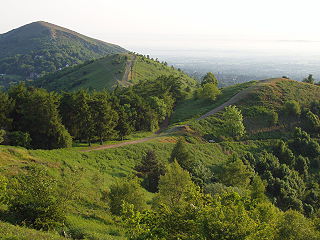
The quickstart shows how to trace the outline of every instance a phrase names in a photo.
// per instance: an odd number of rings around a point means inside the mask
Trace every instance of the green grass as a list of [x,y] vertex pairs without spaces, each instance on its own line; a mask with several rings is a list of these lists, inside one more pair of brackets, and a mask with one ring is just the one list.
[[80,88],[88,89],[92,90],[94,89],[98,90],[107,89],[111,89],[122,79],[124,72],[127,60],[129,56],[128,54],[115,54],[91,62],[64,70],[66,74],[60,73],[55,73],[51,75],[46,76],[42,79],[34,83],[38,86],[41,86],[49,90],[68,91],[76,90]]
[[195,85],[196,81],[184,73],[174,68],[167,66],[166,65],[142,56],[137,56],[133,66],[133,73],[131,78],[131,82],[133,83],[137,83],[144,80],[153,80],[162,75],[172,75],[180,77],[185,85],[185,86],[190,85]]
[[56,233],[44,232],[31,229],[24,227],[17,226],[4,222],[0,221],[0,239],[3,240],[29,240],[33,239],[38,240],[58,240],[67,239],[65,238],[60,236]]
[[[80,152],[73,149],[47,150],[28,150],[21,148],[5,146],[0,146],[0,174],[13,175],[20,171],[26,166],[32,164],[39,164],[47,167],[51,175],[57,179],[65,181],[73,181],[78,191],[78,199],[69,205],[66,226],[68,227],[68,231],[90,239],[124,239],[124,230],[117,218],[110,214],[107,203],[101,199],[101,191],[108,189],[111,184],[118,179],[123,179],[134,174],[133,168],[137,165],[148,150],[154,150],[158,158],[163,162],[167,162],[175,143],[173,142],[165,142],[161,139],[138,144],[124,146],[119,148],[88,152]],[[200,160],[210,167],[218,166],[224,162],[235,152],[241,155],[248,151],[257,152],[269,145],[270,141],[249,141],[247,142],[235,142],[192,144],[186,144],[193,157]],[[147,199],[150,201],[154,195],[146,192]],[[30,239],[43,239],[39,236]]]
[[199,117],[209,111],[219,106],[230,99],[232,97],[239,92],[247,88],[256,84],[256,81],[249,82],[226,87],[221,89],[222,93],[213,103],[209,101],[200,99],[196,100],[194,98],[188,99],[178,104],[177,105],[173,114],[170,119],[170,123],[173,124],[180,122],[185,122]]
[[[298,117],[290,117],[284,114],[282,110],[286,102],[292,100],[299,102],[302,107],[310,107],[311,102],[320,99],[320,95],[319,86],[286,79],[271,79],[257,83],[244,94],[234,105],[240,108],[244,117],[244,122],[247,132],[246,139],[265,139],[290,138],[292,130],[301,123]],[[172,120],[173,122],[181,119],[185,119],[193,113],[193,120],[200,115],[195,115],[201,108],[205,109],[203,113],[208,111],[224,102],[218,99],[209,109],[204,103],[197,108],[196,101],[185,102],[181,106],[177,105],[177,110]],[[192,128],[198,132],[202,136],[214,136],[219,125],[218,119],[220,114],[216,114],[205,119],[198,121],[191,121]],[[236,87],[244,86],[242,84],[225,88],[230,94],[228,98],[234,93],[236,93]],[[278,114],[279,121],[275,124],[270,123],[270,113]],[[227,99],[224,93],[220,97]],[[183,110],[188,113],[185,115]],[[186,109],[190,109],[189,113]]]
[[[196,81],[184,73],[153,60],[148,59],[142,56],[136,56],[132,54],[123,53],[119,54],[109,55],[99,59],[75,66],[63,69],[64,70],[47,75],[40,79],[31,84],[33,84],[39,87],[43,87],[49,90],[62,91],[71,91],[84,88],[91,90],[113,89],[116,85],[126,86],[138,83],[143,80],[153,80],[162,75],[172,75],[181,77],[184,87],[196,85]],[[128,62],[134,59],[132,66],[132,72],[130,69],[128,79],[125,79],[124,75],[128,66]]]

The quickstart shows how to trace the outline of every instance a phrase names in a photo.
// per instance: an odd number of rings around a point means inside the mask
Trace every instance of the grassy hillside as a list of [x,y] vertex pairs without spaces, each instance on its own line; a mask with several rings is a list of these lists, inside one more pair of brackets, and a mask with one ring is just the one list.
[[119,82],[121,82],[123,76],[126,65],[127,60],[131,57],[129,54],[115,54],[92,61],[87,62],[83,64],[72,67],[70,67],[52,74],[47,75],[42,78],[35,81],[34,83],[36,86],[45,88],[51,90],[64,90],[66,91],[71,90],[75,90],[80,88],[95,89],[102,89],[106,88],[110,89]]
[[[134,166],[140,162],[142,158],[148,150],[154,150],[158,158],[163,162],[167,162],[176,140],[176,138],[162,138],[148,142],[126,146],[119,148],[100,151],[88,152],[80,152],[76,149],[67,149],[47,151],[45,150],[27,150],[22,148],[8,147],[4,146],[0,147],[0,173],[8,176],[16,174],[26,168],[27,166],[35,164],[45,166],[54,178],[73,183],[78,193],[79,197],[69,205],[65,232],[73,236],[81,236],[87,239],[124,239],[124,231],[118,219],[110,214],[107,203],[102,198],[102,191],[107,190],[109,186],[118,179],[123,179],[134,174]],[[187,147],[194,157],[201,159],[206,165],[211,167],[218,166],[225,162],[234,151],[242,155],[248,151],[257,152],[271,144],[267,141],[262,142],[256,141],[246,145],[235,142],[227,142],[219,144],[187,144]],[[12,236],[14,231],[22,235],[23,231],[25,239],[59,239],[55,233],[47,234],[14,226],[7,223],[0,222],[2,236]],[[149,200],[153,197],[153,193],[146,193]]]
[[[285,106],[287,102],[294,101],[298,103],[302,109],[310,108],[311,102],[320,100],[319,86],[295,81],[287,79],[267,79],[259,82],[244,90],[231,101],[230,104],[235,105],[241,110],[244,117],[244,122],[249,138],[253,138],[257,139],[264,138],[280,138],[288,135],[295,126],[300,126],[301,120],[299,117],[291,116],[287,115],[285,111]],[[219,112],[205,119],[193,123],[196,129],[200,131],[204,134],[208,134],[213,131],[214,126],[216,122],[216,117],[219,117]],[[272,124],[273,118],[277,118],[277,122],[273,123]],[[244,86],[242,83],[240,86]]]
[[111,55],[73,67],[70,67],[52,74],[48,74],[42,78],[35,81],[34,84],[41,87],[51,90],[62,91],[60,90],[70,91],[82,88],[100,90],[107,88],[107,89],[111,89],[118,85],[123,86],[129,86],[145,80],[153,80],[162,75],[170,75],[179,76],[186,86],[194,86],[196,81],[182,72],[157,61],[149,59],[144,56],[124,53],[125,54],[119,54]]
[[[126,50],[116,45],[93,39],[70,30],[50,23],[40,21],[29,24],[0,35],[0,73],[8,75],[18,75],[26,79],[34,79],[46,73],[55,71],[59,69],[86,61],[104,56],[108,54],[121,53],[126,52]],[[6,85],[10,83],[10,77],[1,82]]]
[[[277,153],[278,140],[290,134],[297,121],[297,117],[288,117],[283,113],[284,104],[293,99],[303,107],[310,107],[311,102],[320,98],[317,86],[297,82],[285,79],[272,79],[267,81],[245,83],[222,89],[222,93],[216,101],[212,102],[201,100],[188,99],[178,105],[172,119],[173,123],[183,124],[181,121],[188,121],[192,128],[186,125],[170,129],[148,141],[98,151],[84,152],[83,146],[66,149],[50,150],[29,150],[17,147],[0,146],[0,174],[9,178],[20,173],[28,171],[28,167],[36,165],[44,167],[53,179],[57,179],[63,192],[73,191],[74,196],[66,208],[66,219],[62,233],[37,231],[22,227],[14,226],[13,218],[6,215],[6,205],[0,205],[0,236],[6,239],[65,239],[61,235],[66,235],[74,239],[89,239],[93,240],[108,239],[126,239],[126,228],[118,215],[113,215],[104,194],[110,191],[110,186],[117,182],[126,182],[136,174],[135,166],[139,164],[149,150],[154,151],[156,157],[162,164],[167,164],[179,136],[185,136],[184,146],[188,155],[180,154],[189,160],[198,162],[194,170],[204,174],[210,173],[210,181],[204,184],[203,189],[214,195],[229,191],[242,196],[250,209],[264,201],[258,210],[264,217],[269,218],[269,214],[282,218],[282,214],[279,209],[286,211],[293,206],[305,215],[311,214],[306,207],[318,206],[317,200],[320,196],[317,180],[319,165],[318,156],[320,148],[317,144],[318,140],[307,137],[308,141],[293,142],[293,138],[281,146],[286,152]],[[108,72],[96,71],[106,64],[119,60],[116,65],[129,67],[130,71],[124,71],[120,81],[132,84],[151,78],[166,71],[166,66],[143,57],[120,54],[113,59],[104,58],[64,71],[65,75],[60,76],[67,88],[76,89],[86,82],[73,87],[67,83],[74,81],[86,71],[97,79]],[[248,134],[238,141],[224,139],[216,143],[208,143],[201,138],[215,131],[219,113],[199,121],[193,120],[202,114],[226,102],[230,102],[242,110]],[[152,200],[156,194],[143,189],[148,209],[155,211],[152,207]],[[279,121],[271,126],[265,127],[271,112],[279,114]],[[239,210],[241,215],[235,220],[242,225],[244,209],[236,208],[226,214],[231,216]],[[184,223],[193,222],[194,207],[187,203],[187,209],[191,209],[191,214]],[[306,147],[313,149],[311,157],[296,150]],[[265,207],[269,204],[273,204],[279,208],[276,212],[269,212]],[[250,206],[250,192],[262,196],[260,200],[254,199]],[[181,74],[185,85],[192,84],[193,80]],[[261,177],[259,186],[253,184],[253,175]],[[232,233],[243,227],[237,225],[233,228],[223,225],[222,229],[236,229]],[[146,70],[149,65],[156,72],[154,76]],[[271,223],[269,231],[276,231],[275,223]],[[298,201],[301,205],[291,205],[291,199]],[[140,78],[134,78],[137,71],[141,72]],[[147,225],[142,225],[141,231],[148,230]],[[183,74],[173,68],[171,73]],[[178,219],[182,219],[181,215],[184,211],[179,211]],[[219,224],[230,221],[223,219]],[[160,226],[171,228],[164,223]],[[103,84],[96,81],[97,87]],[[256,213],[252,212],[253,216],[261,216]],[[301,155],[311,158],[306,160]],[[210,218],[217,217],[210,213]],[[281,221],[278,225],[286,226]],[[282,238],[272,238],[284,240],[286,236]],[[303,164],[307,167],[301,170]],[[247,226],[252,226],[251,221]],[[319,216],[313,215],[315,219]]]
[[256,81],[244,83],[226,87],[221,89],[221,95],[214,101],[210,101],[202,99],[197,99],[191,98],[179,103],[176,107],[174,112],[170,120],[172,124],[180,122],[184,122],[193,119],[197,118],[209,111],[217,107],[227,101],[232,97],[241,91],[256,84]]

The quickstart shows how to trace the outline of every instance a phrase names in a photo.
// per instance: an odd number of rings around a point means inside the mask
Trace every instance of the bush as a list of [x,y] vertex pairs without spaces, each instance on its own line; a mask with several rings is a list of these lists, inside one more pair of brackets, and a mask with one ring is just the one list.
[[293,101],[289,101],[285,103],[284,110],[285,114],[289,115],[290,116],[299,116],[301,113],[301,108],[300,104],[296,101],[292,100]]
[[31,166],[26,173],[20,174],[10,179],[7,190],[8,194],[8,212],[15,221],[20,224],[25,224],[36,229],[49,230],[56,229],[64,225],[65,217],[65,203],[59,194],[58,189],[57,182],[48,175],[46,169],[41,167]]
[[31,146],[31,138],[29,133],[27,133],[19,131],[14,131],[16,132],[10,132],[8,135],[9,140],[9,144],[15,146],[19,146],[23,147],[28,148]]
[[145,196],[143,192],[141,187],[138,182],[137,179],[133,179],[129,180],[125,180],[119,181],[110,186],[110,191],[105,193],[105,197],[108,200],[110,209],[111,212],[116,215],[120,215],[121,213],[123,201],[124,202],[134,205],[135,209],[139,210],[143,210],[145,207]]
[[6,132],[4,130],[0,129],[0,142],[1,144],[4,140],[4,137]]

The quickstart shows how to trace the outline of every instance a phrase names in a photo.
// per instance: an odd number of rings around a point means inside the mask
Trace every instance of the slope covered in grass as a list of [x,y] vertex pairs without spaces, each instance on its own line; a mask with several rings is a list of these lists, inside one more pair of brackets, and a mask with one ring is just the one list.
[[[75,149],[48,150],[27,150],[22,148],[8,147],[4,146],[0,148],[0,173],[7,176],[14,175],[22,171],[27,166],[35,164],[45,166],[53,177],[59,180],[72,183],[77,190],[78,194],[78,198],[71,203],[67,210],[66,233],[76,236],[81,236],[88,239],[124,239],[124,232],[123,228],[117,219],[109,211],[106,201],[102,199],[102,191],[108,190],[108,187],[118,179],[123,179],[134,174],[133,168],[137,165],[148,150],[154,150],[158,158],[163,162],[167,162],[175,143],[174,137],[169,143],[164,139],[156,140],[149,142],[101,151],[85,152],[80,152]],[[211,167],[218,166],[227,160],[234,151],[241,155],[249,151],[254,152],[258,152],[270,144],[268,141],[262,142],[256,141],[247,144],[243,144],[235,142],[227,142],[219,144],[187,144],[188,149],[194,158],[199,159],[207,165]],[[5,223],[0,223],[6,226],[2,229],[3,234],[10,235],[14,228],[13,226]],[[42,233],[33,230],[34,236],[32,239],[42,239]],[[153,197],[153,193],[145,192],[149,201]],[[47,239],[55,239],[56,234],[52,234],[52,238],[48,237]],[[26,237],[29,230],[19,229],[19,231],[26,231]]]
[[52,74],[49,74],[40,79],[36,80],[33,84],[39,87],[45,88],[49,90],[63,91],[71,91],[82,88],[93,90],[112,89],[118,85],[123,86],[128,86],[133,85],[142,81],[154,80],[162,75],[172,75],[180,78],[185,87],[189,86],[191,87],[195,85],[196,81],[177,69],[171,68],[162,63],[152,60],[140,55],[137,55],[124,53],[120,54],[111,55],[73,67],[70,67]]
[[47,75],[42,78],[35,81],[34,85],[45,88],[49,90],[63,91],[70,91],[75,90],[80,88],[93,89],[99,89],[101,90],[105,88],[110,89],[120,82],[123,76],[125,70],[126,62],[131,56],[127,54],[115,54],[92,61],[87,62],[83,64],[68,68],[65,69],[52,74]]
[[[247,137],[256,139],[265,138],[274,138],[289,137],[291,130],[296,126],[300,126],[301,122],[301,118],[298,116],[292,116],[287,114],[285,108],[286,103],[293,101],[297,102],[300,105],[301,109],[306,109],[310,108],[312,102],[320,100],[320,95],[319,86],[282,78],[280,79],[270,79],[261,81],[247,89],[244,89],[240,94],[236,96],[230,104],[235,105],[241,110],[244,118],[244,123],[248,134]],[[205,135],[212,133],[217,129],[216,124],[218,124],[217,117],[219,118],[219,112],[215,114],[199,121],[192,122],[193,127]]]
[[181,102],[177,105],[173,114],[171,117],[171,123],[175,123],[182,122],[200,117],[202,115],[219,106],[227,101],[232,97],[241,91],[245,89],[255,85],[257,81],[253,81],[245,83],[239,84],[227,87],[221,89],[221,94],[215,101],[211,101],[203,99],[196,99],[192,98]]

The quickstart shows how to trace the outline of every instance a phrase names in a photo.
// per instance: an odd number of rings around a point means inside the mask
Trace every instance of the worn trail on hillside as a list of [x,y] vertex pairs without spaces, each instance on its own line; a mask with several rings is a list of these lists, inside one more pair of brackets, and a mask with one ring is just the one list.
[[[226,107],[235,103],[243,98],[249,94],[252,90],[253,89],[262,84],[270,82],[276,80],[274,79],[268,79],[266,80],[260,81],[259,83],[255,85],[245,89],[241,91],[232,97],[227,101],[221,105],[208,112],[197,119],[198,120],[200,120],[208,117],[222,110]],[[159,131],[156,132],[153,136],[131,141],[108,145],[103,145],[98,147],[92,148],[86,150],[82,150],[82,152],[88,152],[92,151],[108,149],[122,147],[122,146],[134,144],[146,142],[156,138],[163,132],[163,130],[167,128],[169,123],[168,119],[166,119],[164,124]],[[176,126],[170,129],[170,133],[176,131],[185,125],[181,126]]]
[[200,120],[208,117],[218,112],[223,110],[226,107],[232,105],[236,103],[240,100],[247,96],[252,90],[252,89],[257,88],[257,85],[260,85],[269,82],[273,81],[275,79],[267,79],[269,80],[264,80],[259,82],[258,84],[245,89],[241,91],[232,97],[226,102],[210,111],[198,118],[197,120]]
[[131,72],[131,70],[136,59],[136,58],[135,54],[134,56],[132,56],[130,60],[127,61],[125,69],[125,72],[122,79],[122,82],[127,83],[129,83],[129,79],[130,81],[129,77]]

